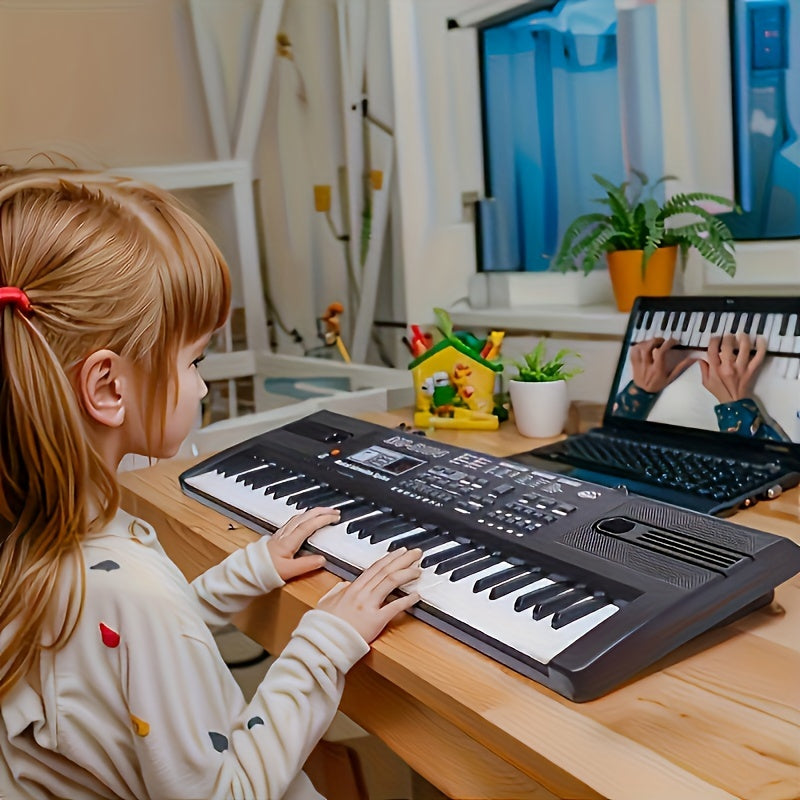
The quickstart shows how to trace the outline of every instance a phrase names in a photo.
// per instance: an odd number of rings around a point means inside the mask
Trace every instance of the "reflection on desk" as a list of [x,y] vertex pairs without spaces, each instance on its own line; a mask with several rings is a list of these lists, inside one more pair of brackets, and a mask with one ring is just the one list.
[[[380,638],[371,652],[349,675],[342,708],[349,716],[380,737],[417,771],[451,797],[501,800],[562,797],[589,798],[797,798],[800,785],[800,693],[796,676],[800,671],[797,621],[800,617],[800,580],[796,578],[777,588],[775,603],[685,646],[641,678],[599,700],[578,706],[410,617],[403,619]],[[168,463],[123,476],[125,508],[153,522],[168,553],[190,578],[255,536],[182,495],[176,480],[188,462]],[[288,585],[281,592],[256,603],[237,621],[243,630],[273,652],[283,646],[298,619],[337,579],[321,572]],[[794,490],[776,500],[736,516],[735,521],[797,539],[798,493]],[[493,433],[437,432],[430,437],[506,456],[530,443],[515,436],[510,426]],[[411,420],[406,414],[370,415],[373,420],[391,425]]]

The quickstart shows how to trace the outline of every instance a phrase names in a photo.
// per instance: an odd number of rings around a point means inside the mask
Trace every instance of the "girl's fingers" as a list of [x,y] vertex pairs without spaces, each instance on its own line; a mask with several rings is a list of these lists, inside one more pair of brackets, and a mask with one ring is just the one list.
[[325,525],[330,524],[340,516],[340,512],[334,508],[317,507],[306,511],[289,519],[276,533],[281,538],[288,538],[302,542],[317,530]]
[[324,567],[326,562],[324,556],[318,555],[309,555],[295,558],[287,561],[283,568],[285,574],[281,576],[285,579],[295,577]]
[[[382,585],[385,580],[395,574],[408,568],[420,559],[421,551],[417,550],[405,550],[405,548],[400,548],[385,555],[370,567],[357,579],[366,590],[374,590]],[[402,584],[398,583],[394,588]],[[384,596],[390,592],[386,591]]]
[[400,566],[384,574],[373,579],[362,588],[369,592],[374,592],[384,598],[397,589],[419,577],[421,573],[421,568],[415,563],[416,557],[413,563]]
[[384,605],[381,610],[383,617],[387,622],[402,612],[407,610],[417,603],[420,599],[419,593],[412,593],[392,600]]

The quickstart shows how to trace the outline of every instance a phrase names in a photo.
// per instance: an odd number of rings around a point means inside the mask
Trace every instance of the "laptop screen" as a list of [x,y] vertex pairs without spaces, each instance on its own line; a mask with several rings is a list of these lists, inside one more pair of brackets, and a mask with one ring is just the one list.
[[673,298],[639,298],[632,309],[603,422],[612,426],[670,426],[664,431],[680,428],[685,433],[719,433],[726,439],[734,435],[741,446],[743,438],[751,441],[753,446],[766,440],[790,445],[787,449],[800,454],[800,448],[790,447],[800,439],[800,297],[677,297]]

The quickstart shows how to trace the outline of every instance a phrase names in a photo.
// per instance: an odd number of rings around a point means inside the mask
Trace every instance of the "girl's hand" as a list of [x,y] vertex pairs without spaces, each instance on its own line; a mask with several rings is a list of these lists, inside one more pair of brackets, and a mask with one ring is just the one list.
[[297,552],[311,535],[324,526],[337,523],[341,513],[336,509],[324,507],[315,507],[291,518],[271,536],[266,544],[277,572],[284,581],[323,567],[326,559],[321,555],[306,555],[295,558]]
[[647,392],[656,394],[661,392],[674,380],[696,359],[691,355],[682,358],[673,348],[680,342],[676,339],[656,337],[633,345],[630,351],[630,357],[632,368],[632,379],[635,385]]
[[721,337],[712,337],[709,341],[706,361],[700,361],[703,386],[722,404],[734,402],[750,396],[756,376],[766,357],[767,351],[767,340],[762,336],[758,336],[753,347],[747,334],[741,333],[737,335],[725,334]]
[[319,600],[318,607],[346,621],[354,627],[367,643],[372,642],[393,618],[419,601],[418,593],[411,593],[385,603],[387,597],[401,586],[419,577],[421,570],[419,563],[421,553],[420,549],[408,550],[399,547],[377,561],[352,582],[341,582]]

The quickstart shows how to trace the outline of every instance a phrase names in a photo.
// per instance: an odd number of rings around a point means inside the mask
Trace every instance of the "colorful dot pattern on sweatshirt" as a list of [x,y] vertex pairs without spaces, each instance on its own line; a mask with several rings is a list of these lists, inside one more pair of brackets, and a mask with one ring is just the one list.
[[145,721],[131,714],[130,719],[136,734],[141,737],[146,737],[150,731],[150,725]]
[[105,571],[107,572],[115,570],[120,569],[120,565],[116,562],[112,560],[104,560],[91,566],[90,569],[93,570]]
[[104,645],[110,648],[116,648],[120,642],[120,634],[116,631],[104,623],[100,621],[99,626],[102,641]]
[[[119,646],[121,639],[120,633],[103,622],[98,625],[103,645],[112,649]],[[218,732],[209,731],[208,735],[214,750],[221,753],[226,751],[229,746],[228,737]],[[142,737],[148,736],[150,732],[150,723],[130,713],[130,720],[136,735]],[[121,569],[120,564],[115,561],[108,559],[99,562],[89,567],[92,570],[106,572],[110,572]],[[249,730],[258,725],[265,725],[264,720],[257,715],[250,718],[247,723],[247,729]]]

